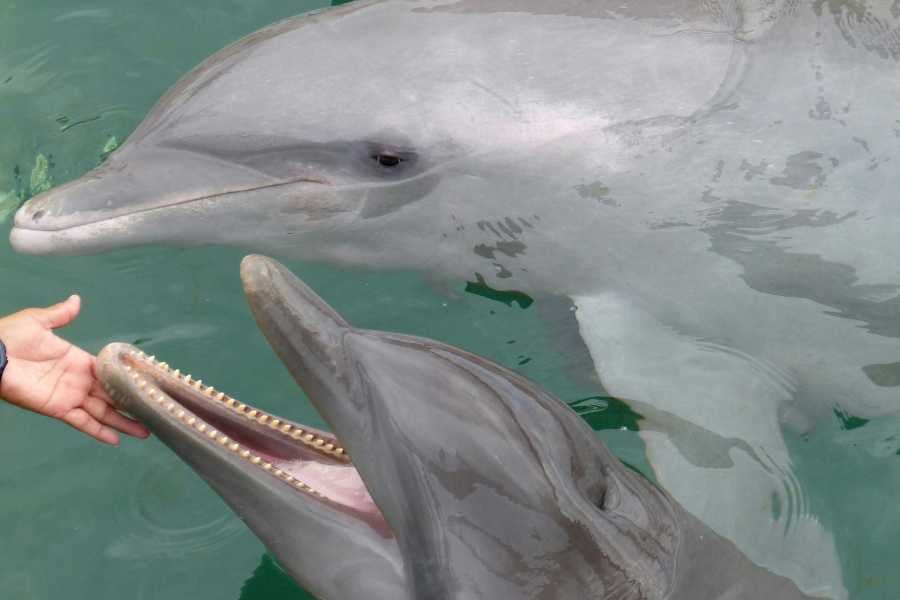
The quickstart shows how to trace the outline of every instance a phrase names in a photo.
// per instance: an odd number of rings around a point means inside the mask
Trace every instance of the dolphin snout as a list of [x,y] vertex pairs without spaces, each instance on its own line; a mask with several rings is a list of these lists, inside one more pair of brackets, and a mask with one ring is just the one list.
[[245,291],[255,314],[260,314],[254,309],[265,304],[270,311],[265,316],[278,320],[280,314],[289,314],[296,327],[325,335],[337,335],[350,326],[346,320],[305,284],[298,279],[282,265],[271,259],[258,255],[250,255],[243,259],[241,265],[241,277]]
[[352,328],[341,316],[311,289],[298,279],[285,267],[273,260],[262,256],[252,255],[244,258],[241,265],[241,277],[246,297],[259,327],[300,386],[307,392],[314,404],[327,403],[328,399],[346,394],[346,384],[342,377],[347,370],[344,337]]

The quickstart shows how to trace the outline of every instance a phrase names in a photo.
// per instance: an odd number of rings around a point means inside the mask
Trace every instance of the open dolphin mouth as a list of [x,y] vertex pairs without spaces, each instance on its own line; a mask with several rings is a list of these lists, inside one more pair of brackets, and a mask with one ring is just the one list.
[[148,412],[179,430],[220,458],[241,460],[243,469],[258,469],[292,489],[307,501],[320,503],[360,520],[387,536],[391,535],[389,526],[371,497],[364,483],[339,440],[332,434],[281,418],[239,401],[127,344],[110,344],[99,355],[99,371],[108,393],[126,409],[146,420]]

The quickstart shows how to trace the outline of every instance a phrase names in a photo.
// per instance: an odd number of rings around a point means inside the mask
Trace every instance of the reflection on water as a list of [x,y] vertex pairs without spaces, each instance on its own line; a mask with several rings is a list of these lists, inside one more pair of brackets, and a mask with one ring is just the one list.
[[[84,173],[127,136],[167,86],[201,59],[239,36],[285,16],[323,5],[325,1],[228,0],[175,2],[49,0],[41,3],[17,2],[0,7],[0,177],[0,315],[29,305],[48,304],[76,290],[85,297],[84,314],[65,336],[95,352],[110,340],[130,341],[246,401],[311,425],[322,425],[259,334],[244,303],[238,277],[239,251],[218,248],[133,250],[95,257],[43,259],[13,255],[6,241],[9,211],[20,199]],[[104,448],[54,422],[0,405],[0,525],[5,535],[0,551],[0,588],[3,598],[19,599],[82,598],[308,598],[265,553],[257,540],[206,485],[157,441],[125,443],[118,452]],[[497,292],[481,281],[438,284],[409,273],[350,273],[294,263],[291,267],[357,325],[425,335],[484,354],[541,382],[581,413],[624,462],[652,477],[635,424],[643,418],[647,435],[667,435],[683,457],[709,469],[726,469],[737,459],[758,460],[736,441],[722,438],[668,415],[652,414],[603,396],[583,346],[573,342],[574,320],[549,318],[567,312],[547,309],[561,300]],[[867,421],[837,411],[831,423],[809,435],[787,434],[795,475],[773,471],[785,493],[773,501],[774,519],[785,518],[787,529],[814,513],[837,540],[847,587],[855,599],[895,598],[900,594],[900,576],[896,568],[900,510],[893,501],[900,486],[900,423],[891,416]],[[734,204],[709,220],[716,249],[740,262],[754,253],[772,252],[766,244],[735,246],[735,211],[740,212],[743,236],[751,236],[747,222],[764,229],[773,223],[753,205]],[[897,363],[871,365],[866,373],[875,384],[896,385]],[[835,285],[849,286],[855,282],[834,277]],[[598,199],[610,190],[595,188]]]

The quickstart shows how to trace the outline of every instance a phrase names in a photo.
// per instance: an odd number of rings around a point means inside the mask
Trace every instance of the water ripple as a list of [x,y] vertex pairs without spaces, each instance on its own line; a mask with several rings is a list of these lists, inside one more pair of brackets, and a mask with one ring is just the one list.
[[232,539],[246,531],[244,525],[221,502],[203,501],[207,497],[212,499],[211,492],[197,489],[205,484],[187,468],[173,459],[172,463],[159,463],[151,465],[141,474],[129,496],[127,509],[118,515],[122,530],[129,531],[109,546],[105,553],[110,558],[130,560],[154,558],[177,559],[223,547]]

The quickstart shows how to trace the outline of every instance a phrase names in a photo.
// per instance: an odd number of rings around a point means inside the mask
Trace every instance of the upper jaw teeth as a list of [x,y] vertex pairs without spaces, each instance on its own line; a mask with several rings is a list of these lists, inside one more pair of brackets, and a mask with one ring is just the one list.
[[[266,425],[272,430],[336,459],[349,462],[345,449],[294,424],[286,422],[241,403],[209,386],[204,386],[201,380],[194,380],[188,375],[171,369],[167,363],[157,361],[155,357],[134,349],[129,356],[134,360],[138,360],[189,386],[231,411],[259,424]],[[138,389],[185,425],[207,438],[212,443],[259,467],[300,490],[312,495],[325,498],[318,491],[267,461],[262,457],[220,432],[173,400],[131,365],[125,364],[122,368]],[[113,396],[118,395],[114,390],[110,390]]]
[[[246,405],[209,386],[203,385],[201,380],[195,380],[188,374],[182,374],[179,369],[172,370],[167,363],[157,361],[154,356],[149,356],[135,349],[131,354],[131,358],[141,360],[166,374],[204,394],[229,410],[259,424],[267,426],[273,430],[313,448],[334,458],[350,462],[345,449],[322,437],[307,431],[297,425],[290,423]],[[123,368],[132,375],[140,389],[145,389],[148,385],[146,380],[139,376],[131,366],[127,365]]]

